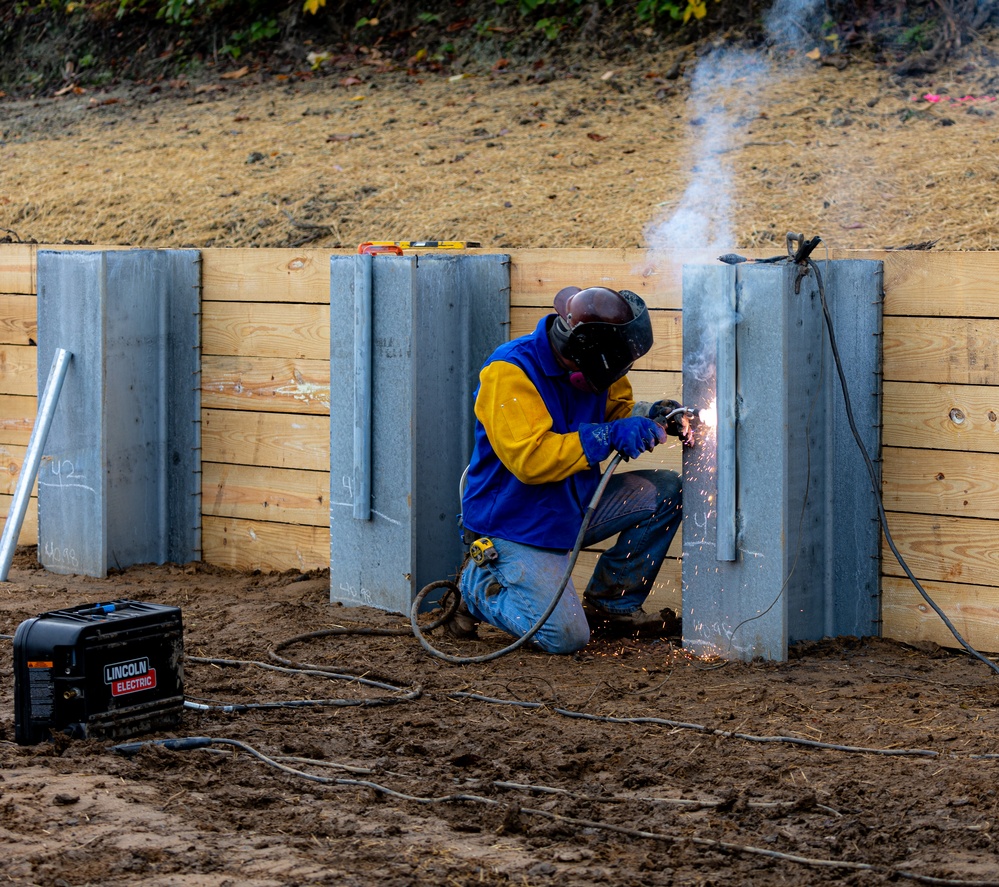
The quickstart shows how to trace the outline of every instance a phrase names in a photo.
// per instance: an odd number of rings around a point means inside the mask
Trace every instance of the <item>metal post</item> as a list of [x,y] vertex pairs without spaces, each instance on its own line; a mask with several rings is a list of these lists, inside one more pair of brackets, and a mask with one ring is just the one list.
[[719,293],[722,304],[722,316],[718,331],[716,377],[716,406],[717,414],[716,445],[717,487],[716,560],[730,562],[736,560],[736,341],[736,286]]
[[353,390],[354,416],[353,441],[353,519],[367,521],[371,519],[371,442],[372,404],[372,288],[373,256],[368,253],[354,256],[354,367]]
[[37,474],[43,450],[72,354],[64,349],[56,348],[46,385],[39,402],[37,418],[30,437],[28,446],[0,543],[0,581],[6,581],[15,551],[17,541],[27,508],[31,490]]

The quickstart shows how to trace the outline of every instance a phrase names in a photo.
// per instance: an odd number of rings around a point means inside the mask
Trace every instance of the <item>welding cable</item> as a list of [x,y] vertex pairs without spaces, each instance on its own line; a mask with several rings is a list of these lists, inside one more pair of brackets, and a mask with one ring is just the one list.
[[905,757],[940,757],[940,752],[928,749],[910,748],[878,748],[841,745],[791,736],[762,736],[719,729],[696,723],[678,721],[652,716],[638,716],[634,717],[599,715],[562,708],[538,701],[510,700],[464,691],[458,691],[450,694],[450,698],[472,700],[537,710],[546,709],[564,717],[615,724],[630,724],[663,726],[675,730],[688,730],[722,738],[767,744],[784,744],[831,751]]
[[279,665],[257,661],[210,658],[187,656],[188,662],[228,667],[254,666],[266,670],[337,680],[370,688],[387,691],[393,695],[354,699],[338,698],[286,700],[270,702],[233,704],[205,703],[190,699],[184,701],[184,708],[205,712],[243,713],[256,710],[310,707],[371,707],[404,703],[413,701],[422,695],[422,688],[417,685],[408,689],[388,679],[378,680],[373,677],[334,671],[330,668],[321,666]]
[[[552,811],[516,805],[515,813],[537,817],[586,830],[604,831],[623,836],[665,843],[672,846],[688,844],[708,850],[760,857],[816,868],[867,872],[945,887],[999,887],[999,881],[979,881],[943,878],[892,867],[885,864],[802,856],[760,847],[692,835],[687,836],[641,829],[608,822],[569,816]],[[178,739],[152,740],[118,744],[110,747],[111,751],[127,756],[136,754],[146,747],[159,747],[177,751],[208,749],[214,745],[230,746],[283,773],[323,785],[366,789],[387,797],[421,805],[467,803],[485,806],[496,809],[509,806],[499,799],[466,793],[459,793],[437,796],[421,796],[399,791],[370,780],[320,776],[288,766],[242,741],[224,738],[204,737],[189,737]],[[502,788],[512,788],[514,784],[507,784]]]
[[[613,457],[604,471],[588,506],[560,582],[548,606],[532,627],[526,633],[504,648],[477,656],[457,656],[437,650],[425,637],[418,622],[418,616],[422,603],[430,592],[441,586],[441,582],[432,583],[423,588],[414,600],[410,614],[412,632],[426,651],[436,657],[453,664],[473,664],[495,660],[521,647],[537,633],[555,610],[569,582],[583,544],[583,540],[597,506],[614,471],[623,457],[618,451]],[[686,407],[673,411],[659,421],[663,423],[679,412],[686,412]],[[443,620],[437,619],[435,625]]]
[[912,571],[898,549],[890,532],[876,469],[857,428],[854,416],[846,379],[838,349],[821,273],[816,262],[807,258],[807,266],[813,270],[816,276],[817,286],[830,344],[844,399],[845,409],[850,429],[863,457],[877,503],[880,523],[890,549],[911,582],[926,603],[931,607],[961,646],[972,656],[983,662],[994,672],[999,674],[999,666],[974,648],[965,640],[944,612],[926,591]]
[[[418,616],[423,602],[431,592],[443,586],[451,587],[453,597],[452,606],[457,607],[460,596],[456,583],[440,581],[429,584],[420,591],[411,607],[410,618],[412,632],[426,651],[436,657],[453,664],[473,664],[495,660],[521,647],[537,633],[554,611],[569,582],[583,544],[584,538],[597,507],[612,475],[622,458],[622,454],[618,452],[613,457],[605,469],[589,503],[559,584],[547,608],[528,631],[508,646],[487,654],[463,657],[445,653],[435,648],[426,638],[418,622]],[[656,420],[660,425],[665,426],[670,418],[690,412],[687,407],[681,406]],[[446,613],[426,629],[438,626],[449,617]]]
[[[335,626],[328,628],[301,634],[282,641],[275,645],[268,654],[271,659],[286,667],[300,669],[310,669],[316,671],[331,671],[328,666],[302,663],[280,656],[279,653],[287,648],[304,642],[338,635],[393,636],[409,636],[412,632],[410,627],[396,628],[387,628],[367,626]],[[444,610],[442,614],[426,626],[426,630],[431,630],[445,623],[457,608],[458,600],[454,600],[452,607]],[[378,675],[367,669],[357,672],[363,676],[379,678],[391,683],[392,678]],[[452,585],[453,583],[444,581],[432,584],[436,586]],[[350,674],[349,669],[340,669]]]

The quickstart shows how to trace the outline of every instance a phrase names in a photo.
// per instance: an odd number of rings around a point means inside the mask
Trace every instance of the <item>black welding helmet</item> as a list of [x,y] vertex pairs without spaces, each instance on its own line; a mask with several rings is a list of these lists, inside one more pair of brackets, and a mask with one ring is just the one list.
[[558,315],[553,324],[553,339],[561,355],[575,365],[588,387],[597,392],[606,390],[630,370],[634,362],[650,350],[653,343],[651,322],[645,302],[635,293],[625,290],[618,291],[600,286],[581,289],[570,286],[559,291],[554,300],[554,307]]

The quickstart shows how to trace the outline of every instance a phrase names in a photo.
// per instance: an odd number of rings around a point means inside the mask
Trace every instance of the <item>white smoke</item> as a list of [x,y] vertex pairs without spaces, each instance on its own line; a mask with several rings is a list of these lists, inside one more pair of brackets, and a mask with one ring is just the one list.
[[800,46],[804,42],[811,42],[825,5],[819,0],[775,0],[763,21],[770,41],[781,46]]
[[740,130],[755,117],[755,98],[766,79],[767,67],[759,58],[746,52],[732,50],[714,54],[700,61],[691,77],[688,103],[695,110],[690,130],[695,137],[688,147],[687,154],[690,179],[685,191],[674,209],[648,226],[645,233],[647,242],[652,249],[718,249],[732,246],[732,171],[729,156]]
[[[645,230],[646,243],[653,252],[662,250],[727,249],[736,246],[732,215],[733,173],[731,158],[758,112],[758,96],[778,75],[762,55],[737,49],[713,50],[699,61],[690,76],[690,91],[687,103],[692,110],[691,139],[686,149],[688,184],[680,199],[662,215],[648,224]],[[815,41],[810,35],[824,8],[822,0],[776,0],[763,20],[770,42],[785,48],[803,49]]]

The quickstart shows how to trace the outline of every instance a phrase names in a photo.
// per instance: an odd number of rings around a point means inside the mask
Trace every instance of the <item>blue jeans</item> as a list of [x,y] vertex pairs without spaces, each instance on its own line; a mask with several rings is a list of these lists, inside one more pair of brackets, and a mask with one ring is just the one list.
[[[628,613],[640,608],[650,592],[681,519],[681,485],[679,476],[670,470],[642,470],[615,474],[610,479],[584,538],[584,546],[590,546],[619,532],[618,541],[600,556],[585,592],[586,599],[609,613]],[[491,536],[499,560],[481,567],[469,562],[460,578],[460,591],[472,616],[521,638],[537,621],[548,606],[569,564],[569,552],[534,547]],[[580,650],[589,640],[589,627],[571,576],[554,612],[530,641],[545,652],[564,654]]]

